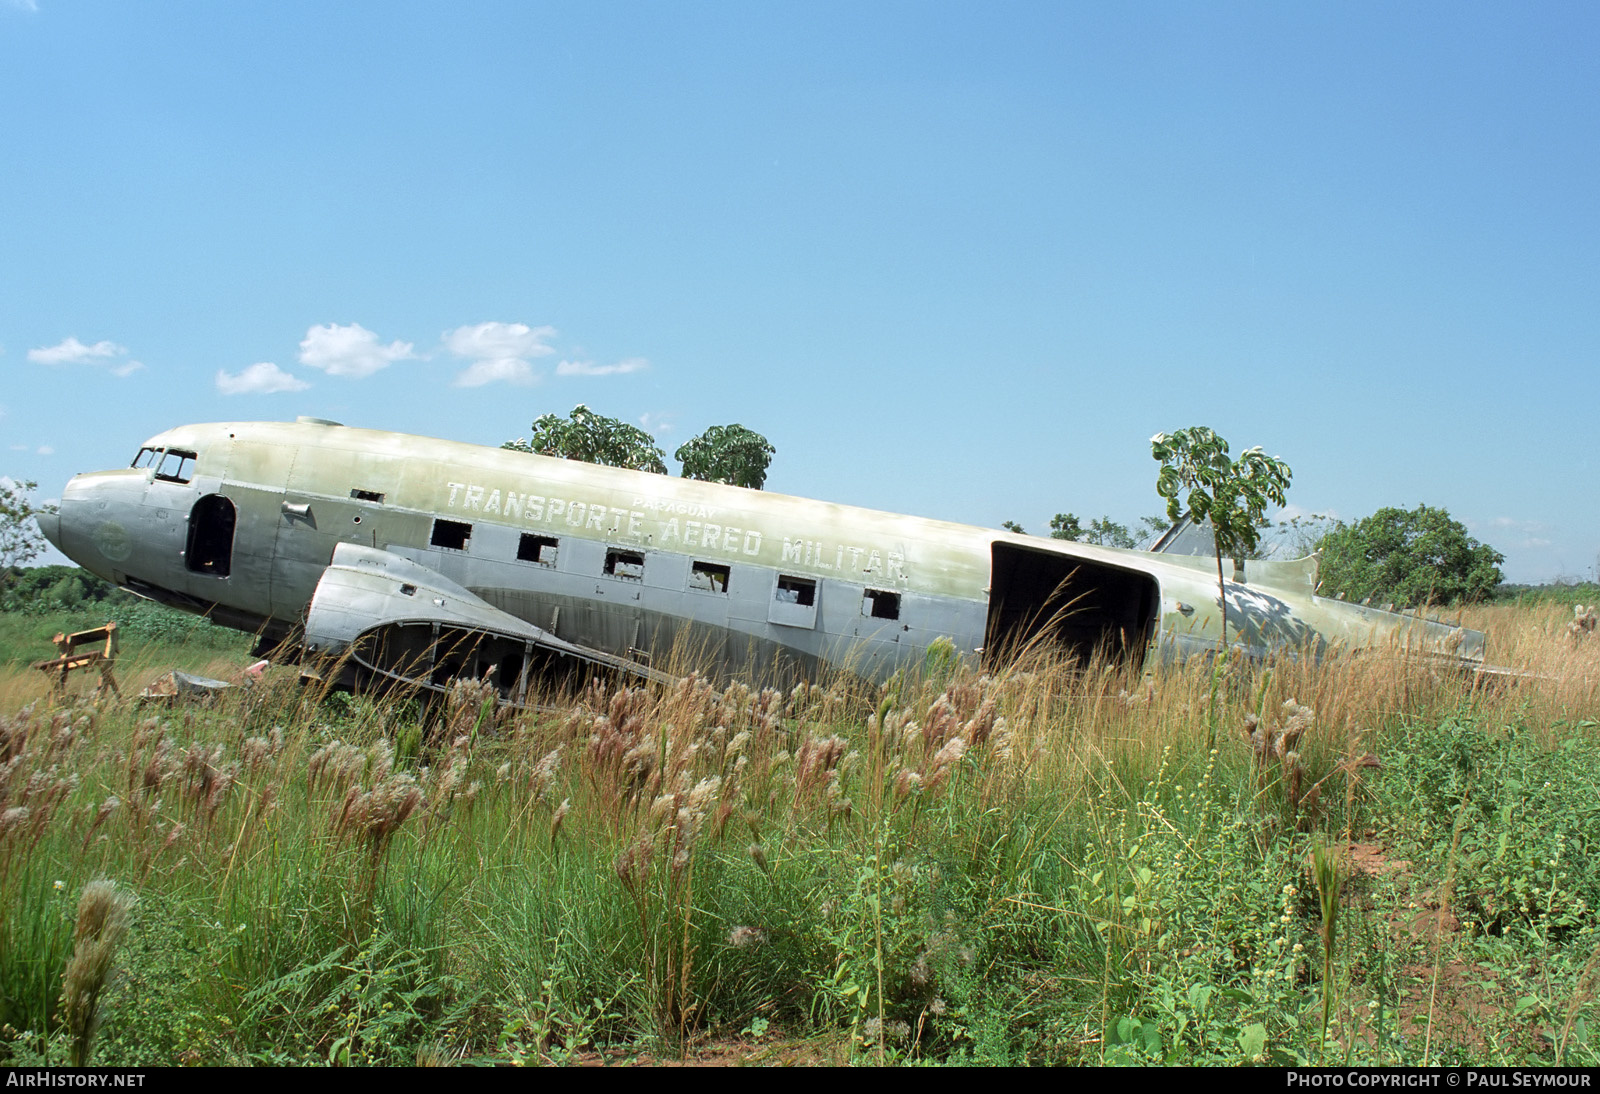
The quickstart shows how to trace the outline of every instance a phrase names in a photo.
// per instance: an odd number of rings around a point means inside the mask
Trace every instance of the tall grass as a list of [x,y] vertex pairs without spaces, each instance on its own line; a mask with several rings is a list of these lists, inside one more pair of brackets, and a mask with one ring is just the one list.
[[[63,1061],[89,1046],[65,990],[74,948],[73,894],[105,878],[137,900],[97,1004],[93,1063],[570,1062],[608,1049],[688,1054],[710,1038],[822,1060],[1014,1062],[1417,1062],[1423,1059],[1543,1060],[1558,1040],[1567,1062],[1593,1062],[1595,894],[1586,872],[1600,844],[1593,794],[1600,643],[1569,639],[1559,611],[1498,606],[1480,610],[1498,659],[1536,676],[1487,686],[1420,660],[1375,656],[1139,671],[1109,662],[1069,663],[1039,650],[990,675],[941,657],[878,688],[841,676],[780,691],[685,677],[671,688],[594,683],[520,713],[485,705],[486,692],[467,684],[437,703],[340,695],[276,678],[207,706],[160,708],[53,698],[22,673],[0,674],[0,1057]],[[1408,987],[1417,971],[1492,961],[1517,1016],[1496,1040],[1461,1031]],[[1419,939],[1401,929],[1413,905],[1437,904],[1447,875],[1458,932]],[[1374,877],[1341,860],[1355,843],[1403,865]],[[1540,774],[1542,788],[1507,789],[1511,763]]]

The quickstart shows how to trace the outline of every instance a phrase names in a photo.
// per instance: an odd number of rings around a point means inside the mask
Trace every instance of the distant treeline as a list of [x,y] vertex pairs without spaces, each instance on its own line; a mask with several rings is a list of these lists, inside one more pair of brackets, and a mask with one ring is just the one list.
[[1493,598],[1495,602],[1533,605],[1542,604],[1600,604],[1600,584],[1593,582],[1579,582],[1536,585],[1502,583],[1494,591]]
[[130,601],[136,599],[118,589],[109,582],[79,567],[64,565],[48,565],[14,570],[0,588],[0,611],[34,614],[89,608],[108,600],[114,603]]
[[85,619],[85,627],[115,620],[126,638],[187,642],[198,639],[212,645],[233,638],[237,633],[215,625],[205,618],[170,608],[129,594],[88,571],[75,566],[51,565],[13,570],[0,584],[0,613],[23,616],[41,616],[61,614]]

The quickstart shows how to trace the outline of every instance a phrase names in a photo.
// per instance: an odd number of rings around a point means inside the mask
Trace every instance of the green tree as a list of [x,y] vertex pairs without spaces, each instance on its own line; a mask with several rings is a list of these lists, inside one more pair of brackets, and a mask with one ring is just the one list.
[[1052,538],[1127,549],[1136,548],[1138,541],[1125,525],[1115,522],[1108,516],[1091,521],[1088,528],[1082,527],[1080,520],[1073,513],[1055,514],[1050,523]]
[[1503,578],[1499,566],[1505,559],[1501,553],[1473,538],[1445,509],[1420,505],[1412,511],[1389,507],[1351,525],[1340,525],[1321,539],[1318,545],[1323,554],[1319,572],[1321,594],[1359,601],[1367,598],[1410,608],[1435,603],[1474,602],[1488,598]]
[[1171,522],[1163,513],[1139,518],[1143,533],[1140,542],[1152,542],[1160,538],[1171,526]]
[[1242,568],[1242,560],[1256,549],[1268,504],[1284,505],[1292,471],[1284,461],[1265,455],[1258,445],[1246,451],[1235,460],[1230,458],[1228,442],[1208,427],[1196,426],[1170,434],[1159,433],[1152,438],[1152,456],[1161,464],[1157,485],[1158,494],[1166,499],[1169,519],[1176,522],[1186,507],[1196,522],[1209,520],[1214,534],[1224,647],[1227,641],[1226,588],[1222,565],[1224,552],[1234,558],[1236,570]]
[[0,611],[15,612],[41,612],[73,607],[87,607],[117,596],[123,596],[108,582],[76,566],[51,565],[13,570],[9,584],[0,593]]
[[44,551],[45,539],[34,518],[39,515],[56,512],[54,505],[35,505],[29,496],[38,486],[34,481],[18,481],[0,476],[0,580],[8,579],[14,568],[23,566]]
[[1137,541],[1126,526],[1113,521],[1108,517],[1092,520],[1085,538],[1087,542],[1098,545],[1127,549],[1132,549],[1137,546]]
[[1050,519],[1050,537],[1073,542],[1081,541],[1084,531],[1079,520],[1073,513],[1057,514]]
[[1010,520],[1002,522],[1002,528],[1007,531],[1017,534],[1026,534],[1025,529],[1018,523]]
[[597,414],[580,403],[567,419],[549,412],[532,421],[532,438],[505,442],[502,448],[666,475],[665,456],[647,432],[621,421]]
[[1274,540],[1264,556],[1294,559],[1304,558],[1318,549],[1318,545],[1325,536],[1343,526],[1342,522],[1329,514],[1309,514],[1296,516],[1286,521],[1277,522]]
[[775,450],[765,437],[738,423],[724,426],[713,426],[678,448],[673,456],[682,464],[682,477],[703,481],[718,482],[760,490],[763,486],[769,465]]

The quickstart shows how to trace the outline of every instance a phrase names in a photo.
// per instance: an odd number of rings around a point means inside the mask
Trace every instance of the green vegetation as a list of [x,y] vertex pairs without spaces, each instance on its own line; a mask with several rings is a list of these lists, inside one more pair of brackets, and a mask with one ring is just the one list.
[[[554,414],[543,414],[532,423],[532,438],[504,442],[502,448],[666,475],[665,455],[649,434],[635,426],[597,414],[580,403],[567,419]],[[674,456],[681,464],[684,478],[762,489],[774,449],[763,436],[737,423],[712,427],[679,447]]]
[[682,477],[758,489],[763,487],[770,462],[775,450],[765,437],[736,423],[725,426],[714,426],[679,447],[673,455],[682,465]]
[[1544,604],[1579,605],[1600,604],[1600,585],[1593,582],[1578,582],[1570,584],[1531,585],[1503,583],[1494,588],[1493,599],[1498,602],[1507,602],[1530,606]]
[[52,506],[36,506],[29,496],[38,486],[31,481],[20,482],[0,476],[0,579],[11,572],[12,568],[25,565],[41,553],[45,545],[44,538],[34,520],[37,515],[55,511]]
[[615,467],[665,474],[664,454],[654,443],[650,435],[637,427],[596,413],[580,403],[567,419],[550,412],[533,420],[531,438],[505,442],[503,448]]
[[1092,520],[1088,528],[1083,528],[1077,515],[1067,513],[1055,515],[1050,522],[1050,538],[1128,549],[1132,549],[1161,535],[1171,524],[1162,516],[1149,516],[1139,519],[1143,528],[1142,535],[1136,535],[1125,525],[1112,521],[1109,516]]
[[1490,597],[1501,579],[1502,554],[1470,537],[1464,526],[1451,518],[1446,510],[1420,505],[1412,511],[1389,507],[1350,525],[1340,525],[1322,537],[1318,545],[1323,554],[1319,586],[1324,595],[1413,607],[1431,604],[1475,603]]
[[1227,606],[1222,561],[1225,554],[1234,559],[1236,568],[1257,549],[1268,504],[1284,505],[1292,471],[1282,460],[1266,456],[1258,446],[1247,450],[1235,460],[1230,457],[1228,442],[1208,427],[1198,426],[1152,437],[1152,456],[1160,465],[1156,492],[1167,500],[1167,516],[1175,524],[1186,510],[1196,522],[1209,521],[1212,530],[1216,556],[1223,637],[1227,635]]
[[82,631],[116,621],[124,649],[152,643],[176,658],[168,667],[192,668],[219,654],[243,656],[252,646],[252,636],[212,624],[207,619],[140,599],[77,567],[54,565],[15,571],[8,587],[0,595],[0,663],[26,663],[54,656],[51,640],[55,634]]
[[[1034,662],[985,676],[936,651],[924,671],[873,689],[844,679],[780,692],[687,679],[671,689],[587,688],[540,713],[486,712],[483,693],[465,684],[437,707],[301,689],[292,670],[210,708],[32,702],[19,669],[0,688],[12,701],[0,720],[0,1062],[359,1064],[550,1063],[671,1056],[783,1062],[1493,1064],[1600,1064],[1600,809],[1592,789],[1600,769],[1600,643],[1567,640],[1562,606],[1478,609],[1499,658],[1541,674],[1537,685],[1489,693],[1420,665],[1374,657],[1310,664],[1192,666],[1145,676],[1121,666]],[[1215,694],[1224,731],[1208,748],[1206,712]]]
[[[1152,542],[1168,529],[1169,523],[1163,516],[1148,516],[1140,518],[1141,533],[1135,534],[1128,526],[1115,522],[1108,516],[1092,520],[1087,528],[1083,527],[1079,518],[1073,513],[1058,514],[1050,519],[1050,538],[1127,549],[1135,549],[1146,543]],[[1006,521],[1001,525],[1005,530],[1020,534],[1026,534],[1025,530],[1018,522]]]

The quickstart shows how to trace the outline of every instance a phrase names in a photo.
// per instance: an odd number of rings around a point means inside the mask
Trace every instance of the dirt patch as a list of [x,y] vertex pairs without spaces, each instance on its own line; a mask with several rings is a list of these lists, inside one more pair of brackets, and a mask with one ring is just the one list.
[[1373,843],[1351,842],[1341,849],[1340,858],[1349,871],[1375,878],[1394,873],[1409,874],[1412,864],[1407,860],[1397,860],[1389,858],[1387,849],[1384,845]]

